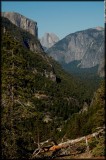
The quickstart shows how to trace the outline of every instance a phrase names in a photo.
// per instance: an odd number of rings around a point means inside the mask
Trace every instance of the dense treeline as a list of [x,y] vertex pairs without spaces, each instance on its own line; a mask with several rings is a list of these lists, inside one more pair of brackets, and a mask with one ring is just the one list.
[[[70,107],[73,108],[73,105],[76,105],[75,109],[70,110],[70,112],[63,112],[68,109],[70,105],[66,101],[63,97],[65,92],[67,96],[70,89],[69,87],[68,92],[64,86],[60,85],[53,81],[49,78],[46,78],[44,74],[43,75],[44,67],[48,72],[52,71],[51,66],[47,63],[46,59],[39,54],[34,53],[26,49],[21,45],[19,41],[15,40],[7,30],[6,32],[2,37],[2,49],[1,47],[2,53],[2,125],[1,129],[2,141],[2,154],[3,158],[10,158],[29,157],[35,148],[37,143],[33,143],[38,141],[40,136],[40,141],[45,140],[55,135],[56,129],[60,123],[55,122],[54,124],[53,119],[55,117],[62,117],[62,120],[67,119],[72,113],[77,111],[79,107],[79,104],[74,104]],[[44,123],[43,119],[46,112],[50,112],[52,120],[52,123]],[[39,99],[34,96],[38,93],[42,93],[49,97],[46,99]],[[63,79],[63,84],[65,83]],[[36,72],[33,70],[36,69]]]
[[[1,48],[2,54],[1,58],[2,70],[2,96],[1,119],[1,137],[2,153],[2,157],[6,159],[17,158],[30,158],[34,150],[40,142],[46,140],[51,137],[57,139],[57,140],[66,134],[64,130],[60,133],[58,130],[59,127],[64,127],[64,121],[70,123],[70,119],[74,117],[75,113],[79,112],[82,108],[85,101],[89,104],[92,98],[93,93],[91,94],[92,85],[88,90],[86,85],[72,76],[68,74],[63,71],[58,63],[46,57],[45,53],[32,52],[23,46],[21,39],[14,37],[15,31],[17,35],[19,28],[14,27],[14,35],[13,33],[12,23],[10,28],[5,30],[2,27],[2,41]],[[45,70],[48,76],[51,72],[60,80],[58,84],[57,81],[53,81],[50,77],[45,75]],[[77,121],[72,120],[73,126],[72,133],[75,134],[74,130],[79,131],[73,128],[77,128]],[[44,121],[46,115],[50,116],[49,122]],[[77,133],[79,136],[85,133],[81,131],[81,134]],[[10,21],[8,24],[4,23],[6,25],[10,25]],[[70,138],[72,136],[67,134]],[[80,119],[81,114],[79,114]],[[87,133],[90,131],[86,131]],[[68,132],[68,126],[67,129]]]
[[[1,121],[2,127],[1,126],[2,144],[2,157],[7,159],[7,158],[11,159],[12,158],[20,158],[28,157],[32,152],[36,146],[36,144],[34,144],[34,141],[38,141],[37,138],[39,133],[40,139],[40,140],[45,139],[46,139],[46,133],[48,129],[48,135],[49,133],[48,127],[42,120],[42,113],[38,111],[38,109],[39,105],[34,102],[34,92],[37,88],[37,90],[41,89],[42,91],[44,83],[41,78],[40,73],[43,69],[44,65],[45,66],[49,69],[49,64],[48,66],[44,60],[39,56],[34,57],[35,55],[28,51],[17,41],[12,38],[8,32],[3,36],[2,37],[2,111]],[[33,67],[38,68],[39,68],[39,72],[37,75],[32,73]],[[38,85],[39,81],[43,82]],[[39,126],[39,130],[38,132],[37,126]],[[40,132],[44,134],[40,136]],[[45,80],[46,82],[46,78],[44,78]],[[41,64],[38,63],[40,62]]]
[[105,86],[104,81],[102,81],[100,86],[98,90],[96,91],[94,95],[91,103],[87,108],[87,110],[81,110],[83,111],[72,115],[72,117],[67,122],[65,125],[64,131],[63,132],[67,135],[64,135],[68,138],[74,138],[90,134],[96,131],[96,128],[105,126]]

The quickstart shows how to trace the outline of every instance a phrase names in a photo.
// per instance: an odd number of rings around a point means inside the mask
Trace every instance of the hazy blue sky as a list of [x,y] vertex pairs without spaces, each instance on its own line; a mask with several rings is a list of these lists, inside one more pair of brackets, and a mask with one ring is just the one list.
[[5,1],[7,2],[2,2],[2,11],[9,12],[9,11],[13,12],[17,12],[27,17],[36,21],[38,25],[38,33],[39,37],[44,36],[42,35],[46,32],[52,32],[58,35],[60,39],[65,37],[67,35],[76,31],[80,31],[81,30],[98,26],[100,26],[104,27],[104,2],[70,2],[72,1],[68,2],[39,2],[35,1],[29,2],[18,2],[11,2]]

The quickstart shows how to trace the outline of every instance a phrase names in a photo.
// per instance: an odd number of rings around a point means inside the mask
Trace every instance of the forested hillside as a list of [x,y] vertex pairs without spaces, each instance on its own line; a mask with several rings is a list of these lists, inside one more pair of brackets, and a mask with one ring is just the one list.
[[7,18],[1,17],[2,27],[5,33],[5,30],[7,30],[11,32],[10,34],[14,36],[14,39],[19,40],[21,43],[22,44],[28,49],[32,50],[30,51],[39,52],[43,52],[42,46],[41,45],[37,37],[22,29],[11,23]]
[[[5,24],[2,20],[2,30],[1,57],[2,71],[1,75],[2,85],[1,87],[2,91],[1,118],[1,138],[2,154],[2,158],[5,159],[20,158],[18,159],[27,158],[27,159],[31,158],[33,151],[38,147],[39,143],[50,138],[60,142],[60,138],[64,137],[65,133],[70,139],[73,135],[68,134],[69,123],[73,123],[77,128],[77,122],[70,121],[72,117],[73,117],[82,109],[85,102],[89,105],[91,102],[94,90],[96,90],[97,86],[94,89],[92,86],[88,90],[87,85],[77,79],[71,75],[66,73],[57,62],[52,59],[48,58],[41,48],[41,50],[38,49],[31,51],[31,49],[26,47],[23,40],[23,32],[25,36],[25,31],[15,26],[11,23],[5,19]],[[85,131],[84,125],[82,130],[81,128],[81,133],[76,135],[77,136],[84,135],[82,134],[90,133],[93,128],[90,128],[90,130]],[[39,40],[33,39],[34,43],[40,46]],[[30,34],[26,32],[27,37],[26,40],[29,39]],[[101,115],[103,104],[100,109]],[[66,134],[64,129],[67,125]],[[75,132],[72,128],[72,133],[75,134]],[[96,109],[95,108],[92,114],[93,115]],[[59,129],[63,129],[61,133]],[[104,124],[101,121],[100,125]],[[63,123],[66,122],[66,124]]]
[[71,118],[67,122],[65,129],[66,136],[69,138],[75,138],[79,136],[83,136],[89,134],[89,133],[93,133],[96,129],[98,127],[104,126],[105,124],[105,107],[104,109],[105,105],[105,86],[104,82],[105,81],[101,82],[101,84],[99,88],[94,94],[93,98],[89,106],[87,106],[86,103],[82,110],[78,113],[73,114]]

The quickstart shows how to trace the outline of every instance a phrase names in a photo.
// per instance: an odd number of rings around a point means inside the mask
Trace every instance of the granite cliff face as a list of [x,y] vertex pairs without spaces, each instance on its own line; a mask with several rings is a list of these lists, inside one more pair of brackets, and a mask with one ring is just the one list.
[[[22,48],[26,51],[26,55],[28,51],[30,54],[33,53],[33,57],[36,55],[36,59],[33,58],[33,59],[34,63],[33,61],[34,64],[36,60],[36,63],[38,63],[38,65],[36,65],[36,67],[35,68],[33,64],[32,70],[30,67],[30,71],[31,69],[34,75],[38,74],[42,77],[45,77],[50,80],[54,82],[57,82],[57,77],[55,73],[54,69],[49,58],[44,52],[44,50],[43,50],[41,45],[38,39],[34,36],[28,32],[27,32],[22,29],[21,29],[12,23],[6,18],[5,17],[1,17],[2,21],[2,35],[8,36],[10,34],[12,39],[18,43],[19,43],[24,47]],[[44,64],[45,68],[45,69],[42,67]],[[28,60],[30,61],[31,59],[29,58]],[[26,56],[30,57],[29,55]],[[33,52],[30,52],[31,51]]]
[[2,16],[8,18],[12,23],[21,28],[27,31],[33,35],[37,37],[38,37],[38,31],[37,22],[33,21],[34,20],[29,19],[18,13],[12,12],[2,12]]
[[98,70],[98,73],[100,77],[104,77],[105,75],[105,56],[104,59],[100,62]]
[[[58,42],[52,47],[47,50],[48,55],[52,57],[56,60],[60,62],[61,64],[66,63],[64,64],[68,64],[71,62],[75,61],[79,61],[79,63],[77,66],[77,67],[84,68],[89,68],[93,67],[97,65],[99,65],[99,70],[101,70],[101,64],[104,58],[104,29],[101,27],[95,27],[97,28],[93,28],[82,31],[79,31],[71,34],[67,36]],[[102,67],[103,69],[103,66]]]
[[[59,41],[59,38],[57,37],[57,35],[54,34],[54,33],[45,33],[44,36],[40,39],[40,41],[43,47],[45,48],[45,50],[53,46],[54,44]],[[46,48],[45,48],[46,47]]]
[[38,37],[32,34],[24,29],[21,28],[16,26],[16,25],[11,22],[8,18],[2,17],[2,27],[4,28],[4,32],[6,31],[11,32],[15,39],[20,40],[22,44],[30,50],[34,52],[44,52],[44,51],[38,39]]

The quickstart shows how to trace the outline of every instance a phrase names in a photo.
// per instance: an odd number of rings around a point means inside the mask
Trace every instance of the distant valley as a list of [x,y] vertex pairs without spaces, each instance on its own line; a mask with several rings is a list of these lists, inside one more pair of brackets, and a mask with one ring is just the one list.
[[[40,42],[43,48],[47,53],[50,56],[61,64],[65,70],[71,73],[71,69],[74,61],[75,61],[79,62],[76,67],[74,65],[75,70],[84,70],[81,68],[88,68],[92,70],[92,66],[93,67],[97,66],[98,70],[94,73],[102,77],[104,77],[104,69],[105,65],[104,58],[104,28],[100,27],[94,27],[96,28],[92,28],[81,31],[76,32],[68,35],[64,38],[60,40],[59,40],[58,36],[53,33],[45,33],[43,37],[40,40]],[[16,13],[15,14],[11,12],[6,12],[2,13],[2,15],[7,18],[14,24],[19,27],[27,31],[32,34],[36,37],[38,38],[38,33],[37,22],[36,22]],[[34,48],[34,46],[31,47]],[[69,70],[70,67],[70,72]]]
[[[65,69],[69,71],[69,65],[71,69],[71,65],[75,61],[77,61],[78,62],[76,67],[76,71],[78,68],[78,70],[82,68],[89,68],[89,69],[93,67],[98,66],[99,68],[96,73],[97,74],[101,77],[104,77],[104,64],[105,66],[104,59],[104,29],[101,27],[96,27],[98,28],[93,28],[81,31],[80,31],[70,34],[61,40],[59,41],[53,46],[46,51],[48,54],[50,56],[61,64]],[[71,70],[70,69],[70,74],[71,72]]]
[[[60,40],[59,40],[57,36],[52,33],[47,33],[43,36],[47,38],[42,38],[42,42],[39,41],[38,34],[38,27],[36,22],[18,13],[12,12],[5,12],[1,18],[2,22],[1,27],[2,36],[1,51],[1,60],[2,68],[1,77],[2,83],[1,88],[2,92],[1,113],[1,142],[2,158],[5,159],[55,159],[63,157],[77,158],[82,157],[84,158],[90,153],[91,158],[105,156],[104,135],[105,124],[104,115],[105,99],[104,66],[104,42],[104,29],[100,27],[98,28],[81,31],[71,34]],[[84,141],[78,141],[82,139]]]

